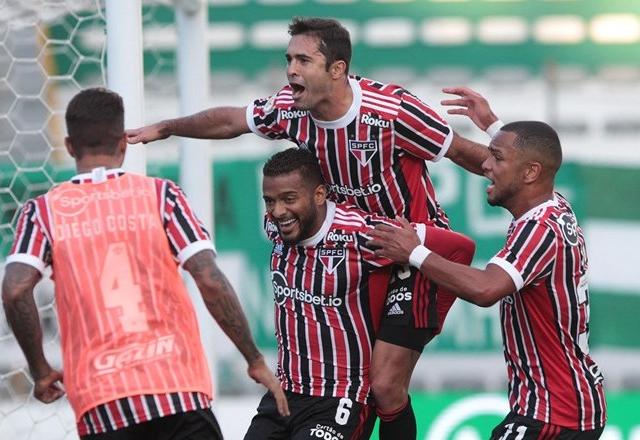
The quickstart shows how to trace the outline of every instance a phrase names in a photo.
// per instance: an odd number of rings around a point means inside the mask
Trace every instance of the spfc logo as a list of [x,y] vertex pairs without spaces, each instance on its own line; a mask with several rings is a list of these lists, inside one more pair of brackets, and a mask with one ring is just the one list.
[[578,245],[578,227],[577,222],[574,216],[568,213],[563,213],[557,220],[561,226],[564,237],[569,244],[573,246]]
[[361,166],[366,166],[374,155],[378,152],[378,145],[377,140],[363,141],[349,140],[349,149],[351,154],[357,159]]
[[345,258],[346,252],[344,248],[319,248],[319,257],[326,270],[329,274],[333,273],[337,266],[342,263]]

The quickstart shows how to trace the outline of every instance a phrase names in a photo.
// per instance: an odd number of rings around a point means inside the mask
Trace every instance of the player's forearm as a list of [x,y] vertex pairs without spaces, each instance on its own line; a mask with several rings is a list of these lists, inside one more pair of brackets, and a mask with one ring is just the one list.
[[493,292],[491,290],[491,281],[485,271],[447,260],[437,254],[432,252],[422,263],[420,270],[427,277],[448,290],[454,295],[467,301],[483,307],[487,307],[495,303]]
[[454,137],[451,145],[446,155],[451,160],[458,165],[475,174],[483,175],[482,164],[489,156],[488,148],[484,145],[469,140],[454,133]]
[[205,139],[226,139],[233,138],[245,133],[249,132],[245,117],[245,109],[241,107],[214,107],[188,116],[162,121],[160,130],[165,137],[170,136],[178,136]]
[[33,377],[38,379],[48,372],[50,368],[44,354],[42,343],[43,337],[39,316],[33,293],[33,286],[18,280],[7,270],[2,289],[2,299],[7,320],[24,354]]
[[227,278],[219,269],[215,263],[212,251],[202,251],[189,259],[185,264],[185,269],[189,271],[194,278],[209,312],[245,358],[249,364],[262,357],[254,342],[248,323],[237,297]]

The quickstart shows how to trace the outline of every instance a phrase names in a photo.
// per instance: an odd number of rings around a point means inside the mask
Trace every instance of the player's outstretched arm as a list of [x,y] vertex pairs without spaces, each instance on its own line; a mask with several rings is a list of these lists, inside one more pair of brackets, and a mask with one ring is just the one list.
[[57,382],[62,381],[62,373],[52,368],[45,357],[42,344],[42,330],[34,297],[33,289],[42,276],[38,270],[26,264],[15,262],[7,265],[5,269],[5,274],[2,285],[2,300],[7,320],[26,358],[34,383],[34,396],[45,403],[50,403],[62,397],[64,392]]
[[202,250],[187,260],[184,267],[193,277],[201,293],[207,308],[212,316],[246,359],[248,364],[248,373],[251,378],[267,387],[273,394],[276,400],[280,414],[284,416],[289,415],[288,405],[283,391],[273,372],[266,365],[262,355],[257,348],[251,334],[249,326],[238,299],[228,280],[215,263],[215,257],[212,250]]
[[[503,269],[496,265],[490,263],[484,270],[471,267],[447,260],[432,251],[421,263],[419,270],[432,280],[446,288],[458,297],[483,307],[490,306],[503,297],[516,291],[512,278]],[[421,245],[418,235],[410,224],[405,219],[398,219],[402,224],[402,228],[397,228],[386,225],[378,225],[370,234],[372,238],[367,244],[377,249],[375,253],[402,264],[409,262],[413,265],[412,259],[420,258],[420,255],[412,253]]]
[[205,139],[229,139],[250,132],[245,115],[246,107],[214,107],[189,116],[166,120],[144,127],[126,130],[127,141],[131,144],[142,143],[147,143],[167,138],[171,136],[178,136]]

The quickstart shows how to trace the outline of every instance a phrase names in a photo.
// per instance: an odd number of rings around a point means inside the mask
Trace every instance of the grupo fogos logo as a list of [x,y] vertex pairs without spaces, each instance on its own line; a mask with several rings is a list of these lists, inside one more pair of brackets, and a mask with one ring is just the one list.
[[314,295],[314,294],[305,290],[289,286],[285,277],[283,274],[277,271],[272,271],[272,282],[275,302],[279,305],[283,305],[286,301],[288,299],[300,301],[310,304],[326,307],[337,307],[341,306],[343,302],[342,298],[338,298],[333,296]]

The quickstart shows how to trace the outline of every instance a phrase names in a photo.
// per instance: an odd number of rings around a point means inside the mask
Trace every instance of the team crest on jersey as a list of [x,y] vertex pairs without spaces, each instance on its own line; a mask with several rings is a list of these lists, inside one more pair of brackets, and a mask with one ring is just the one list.
[[345,258],[346,252],[344,248],[319,248],[319,258],[322,263],[326,269],[327,273],[332,274],[338,265],[339,265],[343,262]]
[[561,227],[563,235],[565,239],[570,245],[574,246],[578,244],[578,227],[577,222],[575,216],[568,213],[563,213],[558,219],[558,223]]
[[361,166],[366,166],[374,155],[378,152],[378,144],[377,140],[362,141],[354,140],[349,140],[349,150],[352,155],[357,159]]

